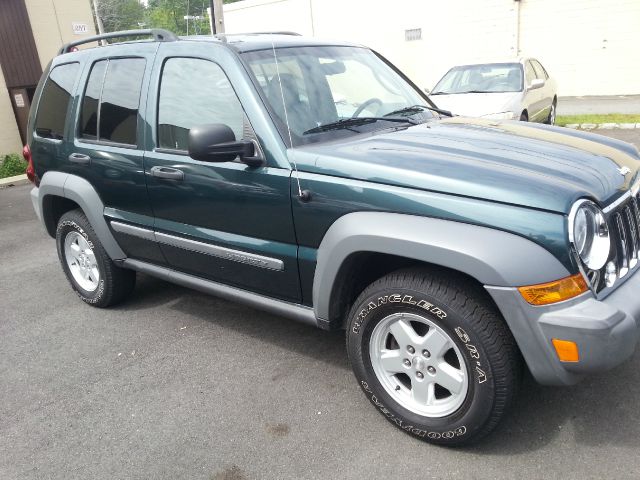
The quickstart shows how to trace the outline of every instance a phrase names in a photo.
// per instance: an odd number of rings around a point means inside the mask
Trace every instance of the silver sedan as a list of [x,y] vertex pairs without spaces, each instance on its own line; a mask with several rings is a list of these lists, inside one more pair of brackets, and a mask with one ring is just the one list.
[[557,97],[556,83],[538,60],[531,58],[523,58],[513,61],[455,66],[444,75],[431,92],[432,100],[440,107],[459,115],[497,119],[514,119],[555,124]]

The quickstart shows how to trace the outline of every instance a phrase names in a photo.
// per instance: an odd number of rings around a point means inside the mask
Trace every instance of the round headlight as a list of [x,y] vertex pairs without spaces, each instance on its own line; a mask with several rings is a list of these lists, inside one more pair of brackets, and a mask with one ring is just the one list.
[[579,200],[572,208],[569,218],[569,230],[570,240],[573,244],[582,262],[591,270],[599,270],[604,266],[609,256],[610,250],[610,238],[608,226],[602,210],[598,206],[592,202],[587,200]]

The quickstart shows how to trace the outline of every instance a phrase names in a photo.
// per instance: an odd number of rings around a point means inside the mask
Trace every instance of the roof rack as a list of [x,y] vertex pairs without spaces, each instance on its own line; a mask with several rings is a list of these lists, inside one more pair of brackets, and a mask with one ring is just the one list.
[[104,39],[128,37],[153,36],[154,41],[161,42],[176,41],[180,39],[173,33],[164,29],[143,29],[139,30],[132,30],[111,32],[84,38],[83,39],[68,43],[62,46],[58,53],[58,55],[70,52],[73,48],[86,43],[97,42]]
[[227,34],[227,33],[215,35],[218,37],[237,36],[265,35],[280,35],[299,36],[303,36],[299,33],[288,31],[262,31],[260,32],[255,32],[235,33]]

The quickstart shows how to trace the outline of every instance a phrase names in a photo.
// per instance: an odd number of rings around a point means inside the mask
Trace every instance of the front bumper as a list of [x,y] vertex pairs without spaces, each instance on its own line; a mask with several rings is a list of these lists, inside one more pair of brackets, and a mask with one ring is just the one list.
[[[637,270],[634,274],[603,300],[598,300],[589,292],[567,301],[547,306],[532,306],[525,301],[516,288],[494,287],[485,287],[493,298],[508,324],[533,375],[539,383],[547,385],[569,385],[577,382],[586,375],[608,370],[627,360],[633,354],[640,335],[640,275]],[[574,341],[578,346],[581,359],[577,362],[560,362],[552,344],[552,338]]]

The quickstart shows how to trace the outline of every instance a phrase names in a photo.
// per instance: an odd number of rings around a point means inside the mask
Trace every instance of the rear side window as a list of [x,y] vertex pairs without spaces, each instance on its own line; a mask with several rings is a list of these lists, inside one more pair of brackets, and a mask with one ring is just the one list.
[[145,68],[145,60],[140,58],[106,59],[95,63],[90,73],[82,103],[80,122],[80,137],[87,139],[129,145],[137,145],[137,120],[140,95]]
[[35,133],[42,138],[63,139],[66,122],[69,103],[72,97],[72,92],[79,70],[79,63],[71,63],[54,67],[51,71],[42,91],[35,122]]

